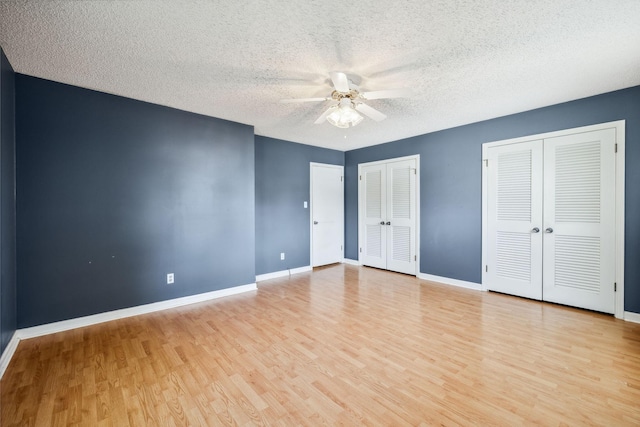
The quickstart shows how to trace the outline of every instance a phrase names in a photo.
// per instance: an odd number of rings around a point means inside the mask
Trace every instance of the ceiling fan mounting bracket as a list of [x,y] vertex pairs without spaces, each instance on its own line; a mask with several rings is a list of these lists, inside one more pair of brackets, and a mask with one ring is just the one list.
[[360,97],[360,93],[357,90],[353,89],[348,92],[340,92],[336,90],[333,91],[331,95],[331,99],[339,101],[345,98],[347,98],[353,101],[354,100]]

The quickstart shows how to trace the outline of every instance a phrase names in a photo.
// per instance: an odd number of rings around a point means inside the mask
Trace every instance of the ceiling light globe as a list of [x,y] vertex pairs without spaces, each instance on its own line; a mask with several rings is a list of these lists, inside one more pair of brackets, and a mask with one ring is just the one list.
[[345,128],[352,127],[360,123],[364,119],[352,106],[347,104],[348,105],[341,105],[334,111],[327,116],[327,121],[333,125],[340,128]]

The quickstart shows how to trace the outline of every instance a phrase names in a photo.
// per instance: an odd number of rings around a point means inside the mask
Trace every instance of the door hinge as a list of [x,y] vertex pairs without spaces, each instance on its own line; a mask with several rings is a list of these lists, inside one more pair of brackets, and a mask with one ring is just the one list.
[[617,282],[614,282],[614,292],[617,292]]
[[359,252],[362,253],[362,248],[359,248]]
[[615,143],[615,153],[619,152],[618,151],[618,143]]
[[414,261],[417,261],[417,255],[414,255]]
[[488,265],[485,265],[485,272],[488,272]]
[[343,176],[339,177],[342,179],[340,179],[342,183],[343,181]]
[[362,180],[362,175],[360,175],[359,178],[359,180]]
[[485,164],[485,167],[488,167],[488,159],[486,159],[484,160]]
[[341,244],[340,250],[342,251],[343,250],[343,246]]

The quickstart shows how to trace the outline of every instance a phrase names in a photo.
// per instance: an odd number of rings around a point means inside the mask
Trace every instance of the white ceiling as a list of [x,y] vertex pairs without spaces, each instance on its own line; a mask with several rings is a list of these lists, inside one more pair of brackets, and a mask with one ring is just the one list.
[[[322,0],[186,1],[0,1],[0,42],[15,70],[21,73],[252,125],[258,135],[342,150],[368,146],[615,90],[640,84],[640,0],[483,0],[364,1]],[[312,124],[330,103],[279,104],[280,98],[321,97],[330,95],[329,71],[345,71],[364,91],[408,87],[414,91],[410,98],[367,101],[389,117],[381,123],[366,119],[355,128],[343,130],[328,124]]]

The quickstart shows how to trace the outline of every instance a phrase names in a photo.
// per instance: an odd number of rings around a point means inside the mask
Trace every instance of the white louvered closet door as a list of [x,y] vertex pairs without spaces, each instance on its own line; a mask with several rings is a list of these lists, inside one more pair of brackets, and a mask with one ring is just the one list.
[[364,167],[361,174],[362,180],[362,188],[364,192],[364,202],[361,207],[364,213],[360,219],[365,223],[360,226],[363,237],[363,241],[361,245],[360,262],[364,265],[386,269],[387,260],[386,249],[387,245],[386,220],[386,165],[382,164],[377,164]]
[[415,187],[416,159],[387,163],[387,214],[386,218],[387,248],[387,269],[408,274],[416,274],[415,239],[416,217],[415,219],[416,207]]
[[361,183],[359,193],[359,205],[360,261],[363,265],[416,275],[416,250],[417,213],[416,196],[416,178],[417,158],[382,162],[360,166]]
[[541,140],[492,147],[487,152],[488,166],[488,219],[487,223],[488,247],[487,255],[488,259],[487,274],[490,290],[535,299],[542,300],[542,226],[543,192],[542,170],[543,153]]
[[615,311],[614,285],[615,279],[615,129],[596,131],[576,134],[544,140],[545,169],[544,174],[545,189],[544,224],[544,263],[543,290],[544,300],[610,313]]

